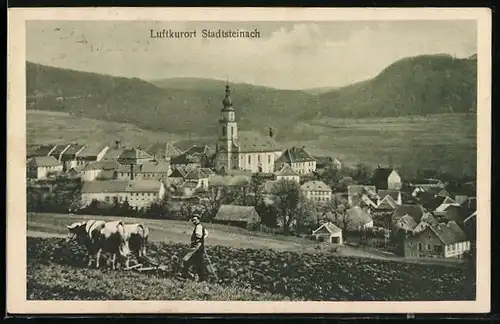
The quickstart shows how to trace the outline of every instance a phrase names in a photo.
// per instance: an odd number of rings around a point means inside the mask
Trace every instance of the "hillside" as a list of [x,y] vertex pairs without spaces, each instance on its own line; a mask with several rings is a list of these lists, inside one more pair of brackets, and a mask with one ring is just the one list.
[[[475,110],[476,82],[476,58],[458,59],[441,55],[429,55],[403,59],[389,66],[376,77],[353,85],[332,90],[325,88],[300,91],[279,89],[239,83],[233,85],[233,99],[241,129],[252,129],[264,131],[270,126],[274,127],[282,140],[290,136],[298,136],[289,130],[300,121],[307,121],[323,116],[341,118],[388,117],[467,112],[471,109]],[[81,116],[134,124],[142,128],[180,134],[195,133],[199,135],[215,134],[216,124],[224,93],[224,81],[195,78],[179,78],[159,80],[149,82],[135,78],[123,78],[50,67],[27,62],[27,105],[28,109],[62,111]]]
[[476,110],[477,60],[475,56],[465,59],[458,59],[445,55],[425,55],[402,59],[389,66],[373,79],[328,92],[319,95],[321,106],[321,113],[326,116],[335,117],[350,117],[354,118],[367,117],[390,117],[449,113],[464,113]]

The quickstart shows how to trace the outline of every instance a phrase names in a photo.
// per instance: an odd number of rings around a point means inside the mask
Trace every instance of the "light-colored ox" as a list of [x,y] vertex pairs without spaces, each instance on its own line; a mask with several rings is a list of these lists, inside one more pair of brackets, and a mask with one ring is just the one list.
[[138,258],[146,256],[146,247],[149,235],[149,231],[147,227],[142,224],[137,223],[135,224],[126,224],[124,225],[126,232],[126,239],[129,244],[130,251]]
[[69,233],[67,240],[75,239],[87,249],[89,259],[88,266],[90,267],[92,263],[92,258],[95,257],[96,261],[96,268],[99,268],[100,256],[102,252],[107,252],[112,254],[112,268],[116,269],[116,259],[117,255],[126,260],[126,267],[128,267],[128,260],[130,253],[127,237],[128,237],[124,224],[121,220],[108,222],[97,220],[88,220],[81,222],[77,222],[67,226]]

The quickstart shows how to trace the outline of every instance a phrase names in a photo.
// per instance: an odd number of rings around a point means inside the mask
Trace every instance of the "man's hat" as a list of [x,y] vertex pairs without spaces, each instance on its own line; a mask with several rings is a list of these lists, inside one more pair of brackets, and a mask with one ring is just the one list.
[[197,213],[195,213],[191,219],[191,220],[198,219],[199,220],[200,219],[200,215]]

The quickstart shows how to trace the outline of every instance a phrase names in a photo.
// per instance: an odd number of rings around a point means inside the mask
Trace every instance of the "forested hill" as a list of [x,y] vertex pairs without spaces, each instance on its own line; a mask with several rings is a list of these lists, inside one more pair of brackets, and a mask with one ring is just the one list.
[[[373,79],[329,91],[315,91],[283,90],[247,84],[233,84],[233,101],[241,129],[265,130],[269,126],[285,130],[295,123],[323,116],[336,117],[381,117],[464,112],[475,110],[476,84],[476,58],[457,59],[444,55],[428,55],[402,59],[389,66]],[[131,123],[143,128],[178,133],[193,132],[201,135],[214,134],[224,93],[224,81],[194,78],[182,78],[159,80],[150,82],[135,78],[124,78],[51,67],[27,62],[27,108],[33,109],[63,111],[92,118]]]
[[447,55],[427,55],[402,59],[389,66],[373,79],[348,86],[328,92],[319,95],[322,115],[334,117],[385,117],[450,113],[462,113],[476,110],[477,76],[477,60],[475,55],[466,59],[457,59]]

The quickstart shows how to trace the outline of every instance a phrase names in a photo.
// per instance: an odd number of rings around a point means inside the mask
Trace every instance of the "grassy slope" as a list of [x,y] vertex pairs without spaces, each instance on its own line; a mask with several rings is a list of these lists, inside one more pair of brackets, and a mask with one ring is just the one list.
[[[66,224],[84,219],[121,219],[129,223],[142,222],[150,228],[150,241],[163,242],[189,243],[192,226],[189,222],[170,220],[141,219],[122,217],[69,215],[63,214],[50,214],[28,213],[28,230],[36,232],[64,235],[68,232],[65,227]],[[286,250],[299,250],[308,245],[313,245],[312,241],[306,241],[291,237],[278,237],[260,233],[251,232],[243,229],[216,224],[206,224],[207,229],[210,233],[210,237],[207,244],[212,245],[235,246],[233,247],[248,248]]]
[[[371,164],[387,164],[391,158],[393,165],[406,169],[427,168],[447,169],[458,174],[464,172],[475,173],[476,149],[476,115],[456,114],[444,114],[425,117],[412,117],[352,119],[321,118],[305,123],[300,123],[291,128],[293,132],[286,134],[288,141],[281,141],[282,147],[300,146],[305,145],[313,154],[335,156],[345,163],[354,164],[360,162]],[[186,149],[194,143],[205,143],[213,145],[215,141],[214,137],[192,138],[192,140],[175,135],[144,130],[132,125],[57,114],[50,112],[27,111],[27,125],[28,143],[41,143],[64,142],[76,139],[81,142],[111,142],[118,137],[127,145],[143,144],[170,139],[181,139],[182,147]]]

